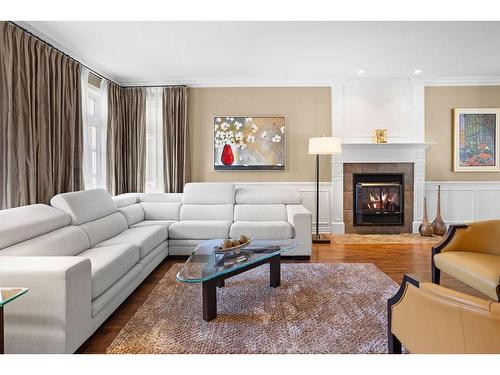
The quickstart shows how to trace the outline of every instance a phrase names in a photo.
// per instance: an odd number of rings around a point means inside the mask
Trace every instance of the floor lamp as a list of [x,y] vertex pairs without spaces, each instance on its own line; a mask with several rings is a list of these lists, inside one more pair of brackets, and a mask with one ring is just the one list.
[[312,243],[330,243],[330,240],[326,236],[319,234],[319,182],[320,178],[319,159],[320,155],[324,155],[341,154],[341,142],[340,138],[323,136],[321,137],[315,137],[309,139],[309,154],[313,154],[316,155],[316,232],[312,236]]

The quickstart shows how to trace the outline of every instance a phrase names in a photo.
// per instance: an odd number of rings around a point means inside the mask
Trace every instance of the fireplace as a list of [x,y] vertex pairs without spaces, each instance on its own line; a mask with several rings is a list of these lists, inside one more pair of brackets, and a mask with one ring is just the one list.
[[353,226],[404,226],[404,174],[389,174],[367,173],[365,174],[353,174]]
[[411,233],[413,225],[414,199],[414,163],[372,163],[343,163],[343,185],[344,190],[343,199],[343,221],[345,225],[345,233],[368,234],[388,234]]

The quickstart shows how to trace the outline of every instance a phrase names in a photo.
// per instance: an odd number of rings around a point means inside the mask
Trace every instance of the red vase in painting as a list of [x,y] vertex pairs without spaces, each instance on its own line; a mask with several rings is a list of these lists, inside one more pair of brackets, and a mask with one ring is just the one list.
[[231,166],[234,162],[234,157],[232,149],[230,145],[229,144],[225,144],[223,150],[221,157],[221,162],[226,166]]

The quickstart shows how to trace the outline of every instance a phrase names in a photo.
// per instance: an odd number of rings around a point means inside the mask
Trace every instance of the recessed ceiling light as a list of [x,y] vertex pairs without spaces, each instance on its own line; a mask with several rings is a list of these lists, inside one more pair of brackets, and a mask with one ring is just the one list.
[[366,72],[362,69],[361,69],[357,71],[358,76],[359,75],[362,75]]
[[421,69],[415,69],[413,73],[415,74],[419,74],[423,72],[422,71]]

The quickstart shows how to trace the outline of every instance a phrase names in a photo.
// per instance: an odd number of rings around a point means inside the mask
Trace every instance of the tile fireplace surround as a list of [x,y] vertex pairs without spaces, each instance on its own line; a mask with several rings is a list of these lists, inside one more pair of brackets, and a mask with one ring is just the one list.
[[[344,163],[344,196],[343,200],[344,206],[344,214],[343,214],[345,229],[345,233],[368,234],[388,234],[411,233],[413,220],[413,187],[414,179],[413,177],[414,167],[413,163]],[[353,185],[354,181],[353,174],[386,174],[399,173],[404,175],[404,225],[400,226],[393,225],[387,226],[382,225],[364,226],[353,226]]]
[[[333,218],[332,229],[333,233],[394,233],[409,232],[418,233],[418,228],[422,219],[425,182],[425,150],[428,145],[424,143],[388,143],[384,144],[368,143],[343,143],[341,155],[332,158],[333,183]],[[405,213],[404,226],[387,227],[371,227],[353,226],[352,209],[352,179],[353,173],[405,173],[404,185],[405,189]]]

